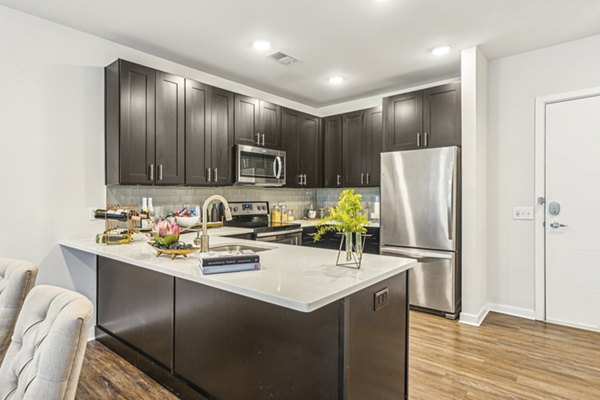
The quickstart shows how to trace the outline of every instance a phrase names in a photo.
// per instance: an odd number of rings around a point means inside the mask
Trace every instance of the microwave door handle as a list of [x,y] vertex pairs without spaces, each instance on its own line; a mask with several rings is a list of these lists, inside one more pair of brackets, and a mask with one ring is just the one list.
[[282,170],[283,166],[282,165],[282,161],[280,156],[276,156],[274,161],[277,165],[276,172],[276,178],[279,179],[281,178]]

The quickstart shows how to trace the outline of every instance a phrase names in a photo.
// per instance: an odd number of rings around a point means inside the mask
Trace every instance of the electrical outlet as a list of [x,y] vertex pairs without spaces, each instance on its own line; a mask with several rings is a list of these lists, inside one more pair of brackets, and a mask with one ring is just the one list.
[[513,207],[513,219],[516,220],[533,220],[534,218],[534,214],[533,207]]
[[97,220],[95,218],[95,214],[96,208],[90,208],[92,207],[88,208],[88,212],[90,220],[91,221]]
[[374,293],[374,311],[378,311],[383,308],[389,304],[389,288],[386,288]]

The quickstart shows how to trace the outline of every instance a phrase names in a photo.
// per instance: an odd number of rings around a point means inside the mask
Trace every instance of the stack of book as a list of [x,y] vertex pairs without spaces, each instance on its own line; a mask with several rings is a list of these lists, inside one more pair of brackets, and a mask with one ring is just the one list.
[[201,253],[200,256],[200,266],[203,274],[211,274],[235,272],[243,271],[256,270],[260,270],[260,259],[258,254],[250,250],[242,250],[238,251],[220,251]]

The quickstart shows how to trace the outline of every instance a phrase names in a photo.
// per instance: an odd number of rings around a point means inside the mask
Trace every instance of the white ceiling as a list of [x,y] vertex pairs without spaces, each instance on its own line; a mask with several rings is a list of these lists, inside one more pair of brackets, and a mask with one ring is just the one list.
[[[1,4],[35,15],[177,62],[312,106],[318,107],[452,77],[459,76],[459,50],[478,44],[489,58],[500,57],[600,33],[600,0],[275,0],[104,0],[100,1],[68,0],[0,0]],[[280,50],[300,59],[299,63],[286,67],[269,60],[250,46],[255,39],[267,39],[273,44],[272,51]],[[427,51],[443,43],[452,46],[452,51],[448,56],[434,57]],[[331,86],[326,79],[333,74],[343,75],[347,82],[338,86]]]

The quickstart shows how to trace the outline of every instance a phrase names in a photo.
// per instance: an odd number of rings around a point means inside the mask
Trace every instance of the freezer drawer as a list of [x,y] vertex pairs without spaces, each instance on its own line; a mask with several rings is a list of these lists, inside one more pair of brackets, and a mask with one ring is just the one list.
[[409,271],[409,299],[410,305],[422,310],[437,313],[453,319],[457,318],[460,311],[460,278],[457,266],[457,256],[455,252],[436,251],[387,246],[381,246],[380,254],[412,258],[418,261],[418,265]]

